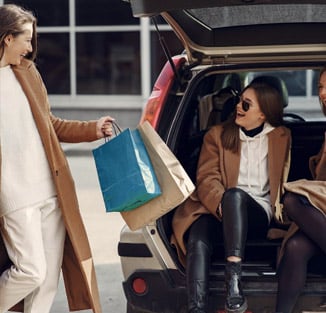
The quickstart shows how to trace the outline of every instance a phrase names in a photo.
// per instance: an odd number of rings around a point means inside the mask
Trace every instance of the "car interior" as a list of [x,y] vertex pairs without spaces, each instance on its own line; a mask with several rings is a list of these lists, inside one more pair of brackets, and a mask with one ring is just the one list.
[[[238,94],[247,83],[248,75],[232,73],[221,75],[207,74],[190,92],[188,99],[187,109],[185,109],[180,128],[176,154],[192,180],[196,184],[196,168],[204,135],[211,126],[221,123],[229,117],[238,102]],[[305,178],[310,179],[309,160],[310,156],[317,154],[323,141],[325,129],[325,121],[307,121],[298,114],[286,113],[284,117],[284,124],[292,131],[291,166],[289,176],[289,181]],[[278,253],[283,235],[288,227],[288,223],[282,224],[274,220],[271,224],[269,233],[272,239],[268,239],[261,241],[248,241],[243,266],[245,279],[246,273],[252,277],[252,269],[255,268],[255,275],[266,276],[275,275]],[[173,210],[158,220],[158,229],[171,254],[175,256],[175,262],[182,268],[178,261],[176,252],[169,242],[172,231],[171,223],[174,211]],[[266,81],[273,85],[281,93],[285,108],[289,101],[288,89],[283,79],[274,75],[258,73],[251,74],[251,79],[258,79]],[[218,254],[213,257],[213,272],[223,274],[224,256],[223,249],[218,249]],[[314,277],[319,276],[325,258],[316,258],[311,261],[311,267],[318,270],[310,274]]]

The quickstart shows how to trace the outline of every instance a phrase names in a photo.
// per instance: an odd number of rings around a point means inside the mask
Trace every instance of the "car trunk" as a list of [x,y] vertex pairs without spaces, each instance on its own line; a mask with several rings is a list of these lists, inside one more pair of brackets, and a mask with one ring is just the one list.
[[205,64],[220,64],[256,61],[254,62],[265,61],[267,56],[272,61],[283,59],[287,56],[292,60],[296,58],[308,60],[317,55],[325,55],[326,47],[326,39],[324,32],[326,25],[324,17],[326,13],[326,4],[322,1],[257,1],[253,2],[243,1],[187,1],[181,0],[160,2],[148,0],[130,0],[134,16],[141,17],[153,17],[160,14],[172,28],[180,40],[187,54],[189,63],[198,62]]
[[[165,138],[167,142],[195,183],[197,163],[203,138],[207,130],[200,127],[200,111],[199,107],[206,96],[214,93],[225,85],[224,80],[236,88],[240,85],[234,80],[228,79],[231,74],[242,73],[238,65],[226,65],[222,67],[218,66],[207,67],[190,82],[178,106],[167,106],[162,113],[159,131],[161,136]],[[243,266],[243,279],[245,292],[248,296],[250,307],[254,312],[260,312],[261,308],[265,307],[268,313],[273,309],[277,287],[276,271],[278,254],[282,238],[272,240],[248,241],[245,253],[246,257]],[[319,151],[323,138],[324,122],[297,122],[286,125],[293,131],[292,164],[290,175],[290,181],[304,177],[311,179],[308,163],[309,157]],[[309,277],[302,297],[296,307],[305,306],[318,307],[322,296],[326,289],[323,276],[317,273],[326,259],[315,259],[310,262]],[[213,258],[210,281],[210,290],[215,295],[212,306],[219,307],[223,306],[224,280],[224,262],[223,243],[219,242],[220,248]],[[165,243],[170,255],[172,255],[179,268],[179,273],[171,273],[171,276],[177,275],[179,279],[184,280],[184,269],[178,260],[176,252],[169,242],[172,232],[172,224],[173,210],[157,221],[158,230]],[[260,70],[256,63],[252,68],[248,65],[247,71],[258,71],[273,65],[265,63]],[[281,232],[288,227],[273,223],[270,228],[275,228],[277,232]],[[180,96],[180,91],[176,85],[170,92],[170,97]],[[175,116],[172,126],[164,125],[164,120],[171,120],[170,115]],[[300,66],[315,66],[310,61]],[[170,98],[169,103],[174,103]],[[183,273],[180,279],[179,274]]]

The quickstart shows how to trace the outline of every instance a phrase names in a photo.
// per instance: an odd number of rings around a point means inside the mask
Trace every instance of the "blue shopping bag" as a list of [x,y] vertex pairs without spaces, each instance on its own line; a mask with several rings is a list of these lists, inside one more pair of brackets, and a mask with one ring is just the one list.
[[140,206],[161,194],[161,190],[145,146],[138,130],[125,129],[118,134],[112,139],[108,141],[96,149],[92,150],[98,175],[99,182],[107,212],[118,212],[129,211]]

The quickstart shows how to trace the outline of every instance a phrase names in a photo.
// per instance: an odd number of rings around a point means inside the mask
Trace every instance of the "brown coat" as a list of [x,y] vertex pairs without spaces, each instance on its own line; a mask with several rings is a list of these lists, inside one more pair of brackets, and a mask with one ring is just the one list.
[[[311,157],[309,164],[312,175],[315,180],[311,181],[304,179],[284,184],[285,190],[289,191],[305,196],[314,207],[317,208],[326,218],[326,161],[323,162],[320,167],[320,171],[316,174],[316,165],[320,162],[322,154],[324,150],[325,142],[318,155]],[[282,246],[280,252],[279,259],[279,263],[284,253],[284,248],[287,241],[298,231],[299,227],[294,223],[292,223],[282,243]]]
[[[216,211],[221,201],[224,191],[237,185],[240,165],[240,153],[234,153],[226,149],[222,146],[221,137],[222,126],[218,125],[213,127],[205,136],[198,164],[197,177],[201,183],[196,190],[182,205],[177,208],[172,221],[173,232],[171,243],[176,246],[180,260],[185,265],[186,248],[184,241],[184,234],[194,221],[198,219],[201,214],[212,214],[218,219]],[[270,191],[271,203],[274,211],[280,211],[279,205],[279,201],[282,190],[282,184],[286,181],[289,169],[291,136],[288,129],[284,127],[277,127],[268,134],[269,141],[268,145],[268,169],[270,181]]]
[[[63,216],[67,232],[65,244],[62,268],[63,275],[69,307],[71,311],[92,309],[94,313],[101,313],[101,309],[96,277],[92,256],[87,236],[79,209],[73,179],[66,158],[59,142],[73,142],[92,141],[97,139],[96,132],[96,121],[83,122],[77,121],[70,121],[59,119],[51,114],[46,90],[41,78],[33,63],[25,59],[20,66],[13,66],[13,70],[27,97],[46,153],[55,184],[59,203]],[[2,242],[0,242],[0,269],[1,273],[10,265],[10,261],[7,255]],[[21,302],[13,310],[23,311]]]

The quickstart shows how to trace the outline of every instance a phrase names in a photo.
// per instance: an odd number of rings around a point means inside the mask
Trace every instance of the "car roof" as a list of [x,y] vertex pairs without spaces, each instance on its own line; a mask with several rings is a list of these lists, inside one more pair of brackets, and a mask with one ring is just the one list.
[[308,58],[319,56],[323,58],[326,54],[326,38],[325,34],[326,24],[326,1],[254,0],[166,0],[162,1],[144,0],[129,0],[133,11],[133,15],[137,17],[154,17],[159,14],[167,21],[181,41],[190,60],[196,61],[205,59],[211,63],[222,63],[228,58],[236,62],[237,58],[256,61],[265,56],[278,55],[283,58],[287,55],[292,57],[296,55],[300,58]]

